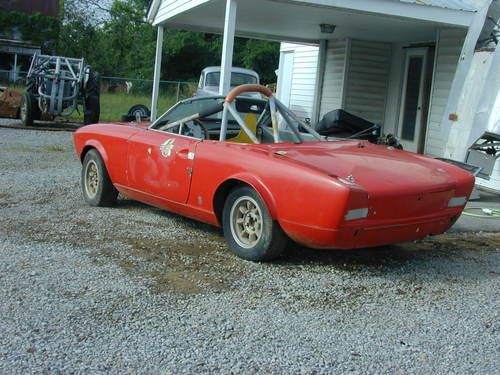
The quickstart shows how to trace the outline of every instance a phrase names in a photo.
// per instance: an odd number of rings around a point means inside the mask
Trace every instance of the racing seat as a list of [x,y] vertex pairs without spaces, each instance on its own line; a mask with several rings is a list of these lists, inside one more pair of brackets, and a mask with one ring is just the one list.
[[[247,126],[252,132],[254,134],[256,134],[257,121],[258,119],[256,114],[254,113],[248,113],[243,119],[243,120]],[[245,143],[253,143],[252,141],[241,127],[240,126],[239,132],[236,136],[232,138],[227,140],[228,142]]]

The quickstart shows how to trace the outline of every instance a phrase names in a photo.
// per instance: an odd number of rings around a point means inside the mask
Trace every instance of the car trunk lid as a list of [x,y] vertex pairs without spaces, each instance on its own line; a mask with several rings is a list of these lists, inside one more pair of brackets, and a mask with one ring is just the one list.
[[370,216],[374,214],[380,219],[392,219],[427,215],[446,208],[449,200],[454,194],[456,184],[455,180],[438,161],[400,150],[385,146],[373,145],[367,142],[351,141],[338,141],[340,142],[305,143],[301,144],[273,145],[271,152],[277,157],[283,158],[319,171],[348,184],[359,186],[367,192],[369,196]]

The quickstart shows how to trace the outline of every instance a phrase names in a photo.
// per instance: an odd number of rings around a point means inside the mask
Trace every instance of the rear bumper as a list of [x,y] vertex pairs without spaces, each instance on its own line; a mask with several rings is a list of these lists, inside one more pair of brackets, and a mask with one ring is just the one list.
[[374,220],[356,220],[336,229],[328,228],[312,227],[286,221],[280,221],[282,228],[294,241],[312,248],[335,249],[349,249],[373,247],[421,239],[425,237],[443,233],[453,225],[460,215],[463,207],[444,210],[438,214],[392,222],[382,222]]

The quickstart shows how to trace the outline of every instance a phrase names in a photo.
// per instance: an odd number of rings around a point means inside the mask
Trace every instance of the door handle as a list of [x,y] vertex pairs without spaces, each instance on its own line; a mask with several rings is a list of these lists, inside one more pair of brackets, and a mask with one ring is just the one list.
[[188,157],[189,149],[185,148],[187,149],[182,149],[176,152],[176,155],[183,158],[187,158]]

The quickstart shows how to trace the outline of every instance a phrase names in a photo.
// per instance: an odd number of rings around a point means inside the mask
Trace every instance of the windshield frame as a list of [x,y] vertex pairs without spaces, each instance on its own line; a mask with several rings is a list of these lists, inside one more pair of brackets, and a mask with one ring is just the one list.
[[161,121],[169,114],[181,105],[183,105],[189,102],[195,101],[206,100],[211,100],[209,99],[215,100],[219,99],[223,100],[226,98],[223,96],[218,95],[216,96],[206,96],[194,97],[185,99],[178,102],[168,109],[159,117],[153,122],[152,122],[148,128],[149,129],[157,130],[155,126]]

